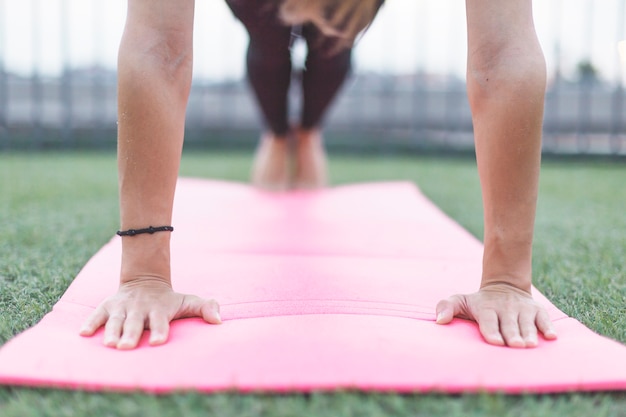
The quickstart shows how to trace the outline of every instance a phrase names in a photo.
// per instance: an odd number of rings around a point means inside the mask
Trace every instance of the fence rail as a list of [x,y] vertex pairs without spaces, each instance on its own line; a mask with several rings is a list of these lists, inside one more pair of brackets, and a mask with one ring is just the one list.
[[[114,47],[104,45],[118,43],[123,20],[122,1],[79,0],[56,0],[62,13],[55,38],[53,29],[37,26],[41,8],[51,6],[42,0],[0,0],[0,149],[28,149],[90,147],[112,147],[115,141],[116,115],[116,79],[113,61]],[[438,10],[435,0],[388,0],[376,23],[364,37],[355,54],[355,71],[331,110],[326,123],[330,145],[367,149],[432,147],[444,150],[467,150],[473,147],[471,118],[458,57],[465,54],[464,31],[449,27],[441,34],[426,26],[430,19],[457,19],[463,10],[461,1],[451,1],[450,9]],[[540,39],[548,61],[549,83],[546,98],[543,148],[546,153],[626,155],[626,108],[624,88],[626,68],[620,64],[617,45],[625,37],[626,0],[544,0],[535,11]],[[188,142],[199,144],[248,144],[253,142],[260,125],[258,112],[243,75],[243,55],[245,40],[242,29],[222,5],[219,13],[203,24],[225,34],[238,52],[225,55],[224,44],[203,43],[202,32],[196,34],[196,48],[206,52],[200,56],[190,98],[187,117]],[[92,60],[73,59],[71,40],[75,35],[71,23],[72,9],[91,3],[94,16],[100,12],[112,22],[100,21],[92,33],[80,33],[91,46]],[[412,10],[424,39],[411,39],[403,44],[397,41],[399,31],[393,21]],[[24,34],[11,29],[9,12],[18,13],[17,3],[29,6],[28,13],[20,19],[31,19],[30,41],[25,44],[18,42]],[[216,56],[236,62],[231,71],[226,68],[220,76],[205,71]],[[51,38],[58,40],[56,67],[50,71],[46,59],[50,59],[49,42]],[[413,64],[394,60],[397,55],[418,49]],[[31,58],[29,66],[20,62],[16,44]],[[449,64],[436,54],[437,48],[449,51]],[[115,36],[103,36],[102,27],[116,27]],[[292,91],[293,113],[297,114],[298,90]],[[570,37],[580,32],[584,34],[582,43]],[[432,57],[442,63],[430,65]]]

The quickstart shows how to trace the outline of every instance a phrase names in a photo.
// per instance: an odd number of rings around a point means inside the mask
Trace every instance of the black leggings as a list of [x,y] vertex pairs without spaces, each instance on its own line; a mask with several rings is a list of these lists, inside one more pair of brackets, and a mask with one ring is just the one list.
[[[279,21],[277,1],[264,0],[226,0],[228,5],[236,17],[242,22],[249,34],[249,43],[247,53],[247,74],[268,128],[278,137],[284,137],[289,130],[288,113],[288,93],[292,69],[290,50],[293,28]],[[301,35],[307,43],[308,52],[302,77],[302,86],[303,100],[300,127],[306,129],[314,128],[319,126],[329,105],[343,83],[350,70],[352,49],[342,49],[337,52],[333,51],[336,41],[324,36],[313,24],[304,24],[301,29]]]

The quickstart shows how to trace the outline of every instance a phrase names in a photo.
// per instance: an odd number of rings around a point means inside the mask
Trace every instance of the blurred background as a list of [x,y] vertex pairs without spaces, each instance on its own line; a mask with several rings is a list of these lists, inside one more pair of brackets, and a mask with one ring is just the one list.
[[[326,127],[328,147],[353,151],[400,152],[407,150],[473,151],[471,120],[465,89],[466,30],[463,0],[388,0],[375,21],[357,45],[354,56],[354,72],[328,115]],[[116,54],[125,19],[126,0],[0,0],[0,150],[86,149],[115,148],[116,110]],[[536,26],[547,61],[549,82],[546,97],[544,148],[546,154],[626,155],[626,45],[619,43],[626,38],[626,0],[543,0],[534,2]],[[242,26],[235,20],[222,0],[197,0],[196,4],[194,80],[188,109],[186,147],[248,148],[256,143],[261,125],[256,105],[246,83],[244,61],[247,38]],[[296,43],[292,51],[295,63],[294,80],[307,52],[303,43]],[[292,88],[292,114],[297,115],[297,81]]]

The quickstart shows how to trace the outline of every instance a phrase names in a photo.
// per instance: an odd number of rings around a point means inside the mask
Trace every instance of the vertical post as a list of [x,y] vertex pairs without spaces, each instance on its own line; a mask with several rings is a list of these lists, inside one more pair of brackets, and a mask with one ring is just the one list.
[[5,55],[6,53],[6,34],[5,29],[6,25],[4,20],[6,15],[4,0],[0,0],[0,150],[4,150],[9,148],[8,119],[7,115],[8,107],[8,89],[7,78],[8,78]]
[[[618,58],[619,62],[616,68],[615,83],[615,88],[613,93],[611,111],[611,125],[610,148],[611,153],[616,154],[620,153],[625,132],[624,131],[624,82],[626,82],[626,44],[621,45],[625,45],[620,49]],[[626,8],[626,0],[621,0],[619,6],[619,10],[617,14],[617,20],[616,33],[618,41],[626,42],[624,38],[626,34],[625,31],[626,24],[625,20]]]
[[[446,150],[451,148],[450,140],[454,130],[453,111],[452,113],[453,101],[452,103],[453,89],[452,76],[450,70],[450,60],[449,57],[443,68],[441,76],[442,80],[442,90],[443,116],[442,114],[443,126],[442,144]],[[452,31],[452,27],[449,19],[447,19],[446,24],[447,48],[449,48],[451,43],[450,39]],[[440,45],[444,45],[443,41]]]
[[41,76],[41,55],[42,51],[41,44],[41,7],[40,0],[33,0],[31,13],[32,19],[32,54],[33,58],[32,69],[32,73],[30,82],[31,88],[31,120],[34,143],[35,147],[42,146],[44,141],[42,124],[44,99],[43,94],[43,88]]
[[[460,115],[461,115],[459,99],[461,95],[459,81],[455,75],[451,59],[448,59],[445,70],[444,79],[444,89],[443,100],[444,116],[443,114],[444,126],[443,145],[448,149],[455,148],[455,134],[458,134],[460,123]],[[451,19],[448,19],[447,26],[447,49],[451,51],[455,50],[455,43],[453,27],[452,28]],[[463,92],[463,102],[465,102],[465,92]]]
[[[396,82],[398,75],[384,67],[380,69],[380,90],[378,96],[379,111],[378,116],[379,121],[377,131],[386,133],[381,135],[380,146],[377,146],[379,154],[384,153],[388,154],[397,133],[394,128],[398,127],[394,120],[396,113],[396,99],[397,91]],[[382,54],[382,59],[387,62],[394,62],[395,51],[393,47],[397,38],[397,26],[394,25],[385,31],[386,40],[383,42],[386,47],[381,50]],[[361,149],[363,148],[362,142],[359,144]]]
[[105,145],[105,128],[106,106],[107,94],[104,77],[104,64],[102,63],[104,27],[104,14],[102,9],[103,1],[93,0],[91,10],[92,14],[93,60],[91,87],[92,93],[92,116],[91,114],[92,139],[95,143],[90,144],[99,147]]
[[418,144],[422,142],[424,134],[428,127],[429,92],[427,86],[427,77],[426,64],[428,53],[428,32],[427,28],[428,10],[428,1],[420,0],[420,7],[419,20],[417,24],[420,29],[418,39],[419,51],[420,51],[417,64],[413,82],[413,95],[412,108],[410,120],[413,141]]
[[553,50],[555,65],[553,80],[547,92],[546,102],[545,127],[549,134],[544,136],[544,140],[543,149],[552,152],[558,152],[558,135],[563,134],[563,126],[560,118],[560,114],[562,94],[561,88],[562,78],[561,55],[561,42],[560,33],[562,26],[562,18],[561,20],[563,0],[553,0],[553,11],[554,21],[552,26],[554,39]]
[[[579,81],[577,136],[577,153],[584,153],[588,151],[590,146],[590,141],[589,134],[591,122],[592,95],[592,91],[595,86],[595,79],[588,78],[583,75]],[[587,42],[586,48],[587,58],[590,65],[592,62],[593,38],[593,21],[594,9],[593,0],[587,0],[586,5],[586,26],[584,32]]]
[[62,139],[66,147],[72,146],[74,141],[73,126],[73,111],[72,88],[72,74],[70,60],[70,27],[68,14],[69,12],[68,0],[61,0],[61,43],[62,65],[62,77],[60,85],[61,92],[62,112]]

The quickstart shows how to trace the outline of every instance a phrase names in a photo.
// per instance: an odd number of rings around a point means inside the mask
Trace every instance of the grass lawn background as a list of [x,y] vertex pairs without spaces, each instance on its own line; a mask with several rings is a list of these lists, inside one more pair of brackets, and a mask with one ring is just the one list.
[[[90,154],[0,154],[0,344],[37,322],[49,311],[87,260],[110,238],[118,227],[116,157],[110,153]],[[626,164],[602,162],[567,162],[545,161],[542,170],[534,252],[534,284],[563,311],[598,332],[626,344]],[[549,396],[461,395],[404,395],[345,392],[298,395],[180,394],[167,396],[104,394],[2,387],[0,391],[0,416],[71,416],[75,415],[112,416],[407,416],[626,416],[626,393],[573,394]],[[471,158],[411,157],[351,157],[334,155],[331,159],[331,176],[334,184],[370,181],[407,180],[415,182],[441,208],[479,238],[482,234],[482,211],[475,163]],[[181,167],[181,175],[243,181],[247,179],[251,154],[186,152]],[[572,357],[572,366],[586,366]]]

